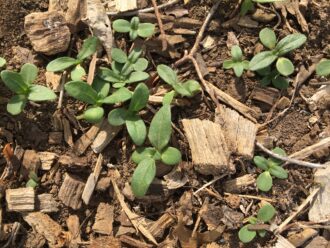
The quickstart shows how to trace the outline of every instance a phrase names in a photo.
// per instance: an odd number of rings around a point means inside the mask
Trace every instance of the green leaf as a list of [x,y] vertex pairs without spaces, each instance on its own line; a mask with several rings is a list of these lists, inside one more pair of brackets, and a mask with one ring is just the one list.
[[129,33],[129,36],[132,41],[136,39],[138,36],[138,30],[135,30],[131,29]]
[[248,221],[249,223],[255,225],[253,224],[257,224],[258,220],[256,217],[252,216],[251,215],[248,219]]
[[126,20],[122,19],[118,19],[113,22],[113,28],[116,32],[125,33],[129,32],[131,30],[131,26],[130,22],[129,22]]
[[260,82],[261,86],[265,86],[263,87],[270,85],[272,82],[272,78],[270,76],[266,76],[262,78]]
[[111,66],[111,67],[112,70],[115,74],[120,75],[122,70],[124,66],[124,64],[119,63],[115,61],[112,61]]
[[95,76],[92,85],[93,89],[97,92],[99,97],[101,98],[105,98],[109,93],[110,89],[110,84],[106,81],[97,76]]
[[38,75],[38,69],[35,65],[27,63],[23,65],[20,71],[20,75],[21,75],[24,81],[27,85],[32,84],[36,79]]
[[173,147],[167,147],[163,152],[162,150],[161,157],[161,161],[166,164],[169,165],[175,165],[181,162],[181,152],[177,149]]
[[223,68],[225,69],[229,69],[233,68],[233,67],[235,64],[236,63],[232,60],[225,60],[223,63]]
[[257,70],[257,73],[261,76],[267,76],[271,74],[271,67],[269,66],[264,68],[263,68],[259,70]]
[[278,56],[279,56],[283,55],[293,50],[298,48],[304,44],[306,42],[307,38],[305,35],[299,33],[295,33],[287,36],[278,42],[278,43],[275,48],[276,52],[277,50]]
[[12,97],[11,97],[7,105],[7,111],[12,115],[17,115],[21,113],[25,107],[27,102],[27,99],[25,95],[16,95]]
[[274,49],[276,45],[277,40],[276,37],[275,33],[272,29],[266,28],[265,28],[261,30],[259,34],[259,38],[263,45],[266,47],[270,49]]
[[278,165],[272,164],[269,169],[270,174],[276,177],[276,178],[283,179],[287,179],[288,177],[288,172],[282,167]]
[[167,84],[172,85],[176,83],[179,83],[176,72],[168,66],[162,64],[157,66],[157,71],[161,79],[165,81]]
[[248,243],[252,241],[255,237],[256,235],[256,231],[249,231],[248,228],[250,225],[250,224],[243,226],[239,231],[238,235],[240,240],[244,243]]
[[234,72],[237,77],[241,77],[243,73],[244,69],[243,63],[240,62],[236,62],[238,63],[235,63],[233,68]]
[[30,171],[28,176],[29,178],[34,180],[35,182],[39,182],[40,180],[40,179],[34,171]]
[[260,156],[255,156],[253,159],[254,162],[257,167],[263,170],[267,171],[268,169],[268,162],[264,157]]
[[123,108],[116,108],[118,109],[113,109],[108,115],[108,121],[111,125],[115,126],[119,126],[124,124],[126,119],[127,114],[127,110]]
[[27,94],[29,89],[29,85],[25,83],[23,77],[18,73],[7,70],[5,70],[1,72],[1,78],[5,85],[12,91],[17,94]]
[[135,30],[139,29],[138,28],[138,26],[140,23],[139,17],[136,16],[132,18],[130,24],[131,24],[131,28]]
[[330,60],[326,59],[325,59],[323,60],[322,60],[318,63],[316,67],[316,71],[317,75],[322,76],[326,76],[330,75]]
[[148,60],[147,60],[144,58],[139,58],[133,66],[134,70],[139,71],[145,71],[147,69],[148,65]]
[[78,64],[71,72],[71,77],[72,81],[79,81],[83,80],[83,78],[86,74],[86,72],[84,68],[80,65]]
[[77,59],[81,61],[85,59],[93,54],[97,51],[97,48],[99,44],[99,40],[97,37],[93,36],[85,40],[82,47],[77,56]]
[[247,12],[254,9],[254,5],[252,1],[253,0],[244,0],[241,6],[240,13],[241,17],[242,16],[246,15]]
[[128,59],[126,53],[120,49],[116,48],[112,48],[111,52],[111,56],[113,60],[117,62],[122,64],[127,62]]
[[143,160],[147,158],[153,158],[156,152],[157,152],[155,148],[151,147],[138,147],[133,153],[131,158],[132,160],[133,161],[138,164],[139,163]]
[[279,73],[283,75],[283,76],[287,76],[291,75],[294,71],[294,66],[290,60],[286,58],[282,57],[278,59],[276,63],[276,67]]
[[28,98],[29,100],[37,102],[40,101],[55,100],[57,96],[56,95],[52,90],[44,86],[38,85],[32,85],[30,88],[30,93],[29,91]]
[[171,112],[170,105],[163,105],[155,115],[152,120],[150,125],[148,137],[150,141],[151,144],[159,151],[161,151],[168,143],[170,139],[171,135]]
[[29,187],[36,188],[38,185],[38,183],[32,179],[29,179],[27,183],[26,184],[27,189]]
[[144,122],[139,116],[135,115],[131,115],[126,118],[126,124],[127,130],[134,143],[139,146],[143,144],[147,135],[147,130]]
[[238,62],[242,60],[242,52],[241,48],[237,45],[233,45],[235,46],[232,46],[231,50],[231,54],[234,62]]
[[249,70],[249,61],[247,60],[245,60],[241,62],[243,66],[243,67],[245,70]]
[[258,230],[257,232],[259,236],[263,238],[264,237],[265,237],[267,233],[266,230]]
[[97,75],[102,79],[106,81],[114,83],[118,83],[122,82],[122,80],[119,74],[117,74],[113,71],[109,69],[104,67],[100,67]]
[[133,83],[143,81],[148,79],[149,78],[149,74],[145,72],[137,71],[133,72],[132,72],[129,77],[127,81],[125,82],[128,83]]
[[254,71],[262,69],[270,65],[277,59],[277,55],[274,55],[272,51],[263,51],[265,52],[261,52],[254,56],[250,62],[249,67],[250,65],[250,70]]
[[273,79],[272,78],[272,83],[276,88],[281,89],[287,89],[289,87],[289,83],[287,79],[279,75],[277,76]]
[[103,99],[99,100],[99,102],[107,104],[113,104],[117,103],[124,102],[132,98],[132,92],[130,91],[126,88],[122,87],[123,88],[120,88],[111,95]]
[[150,158],[147,158],[140,162],[134,172],[132,178],[131,183],[131,187],[133,192],[136,197],[140,197],[144,196],[147,192],[150,185],[154,179],[156,174],[156,169],[155,160]]
[[74,65],[76,65],[80,63],[80,61],[76,59],[69,57],[61,57],[54,60],[49,63],[48,62],[47,68],[46,66],[47,71],[55,72],[62,71]]
[[65,84],[65,89],[68,94],[78,100],[82,101],[86,103],[93,104],[93,105],[97,103],[98,97],[98,95],[96,91],[91,86],[86,83],[82,81],[72,81]]
[[142,51],[141,47],[135,47],[131,52],[128,57],[128,60],[133,64],[135,64],[138,60],[142,53]]
[[147,105],[149,97],[149,90],[147,86],[143,83],[141,83],[135,88],[128,110],[132,112],[137,112],[144,108]]
[[191,97],[195,95],[196,94],[201,91],[201,87],[199,83],[197,81],[193,80],[187,80],[187,81],[182,84],[182,85],[189,93],[189,95],[187,96]]
[[100,122],[103,118],[104,114],[104,109],[102,107],[96,106],[92,106],[94,107],[89,107],[83,114],[81,117],[87,121],[91,123],[96,123]]
[[162,104],[165,105],[170,105],[172,102],[175,95],[175,91],[171,91],[167,93],[166,93],[163,98]]
[[[287,156],[286,152],[282,149],[278,147],[274,147],[276,148],[272,149],[272,152],[279,155],[283,157],[286,157]],[[276,160],[280,162],[282,161],[280,160]]]
[[257,181],[257,186],[261,191],[265,191],[266,192],[270,190],[272,186],[272,178],[269,172],[267,171],[265,171],[258,176]]
[[0,68],[4,67],[6,64],[6,60],[4,58],[0,57]]
[[125,86],[127,84],[125,83],[116,83],[112,85],[114,89],[115,88],[121,88]]
[[137,31],[139,36],[145,38],[150,37],[154,34],[155,26],[154,24],[148,23],[142,23],[138,25],[138,29]]
[[274,216],[276,212],[275,208],[270,204],[268,203],[261,208],[259,210],[257,214],[257,218],[265,223],[270,221]]

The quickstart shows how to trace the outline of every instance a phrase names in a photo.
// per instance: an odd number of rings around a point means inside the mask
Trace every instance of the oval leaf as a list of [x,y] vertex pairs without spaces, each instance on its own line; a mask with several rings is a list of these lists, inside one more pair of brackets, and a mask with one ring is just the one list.
[[316,69],[316,73],[320,76],[326,76],[330,75],[330,60],[326,59],[324,60],[323,60],[317,64]]
[[35,80],[37,77],[38,73],[38,69],[35,65],[27,63],[28,64],[24,64],[21,69],[20,74],[21,75],[23,79],[26,84],[32,84]]
[[269,170],[270,174],[280,179],[287,179],[288,177],[288,172],[282,167],[278,165],[272,164],[274,165],[271,165]]
[[223,68],[225,69],[229,69],[233,68],[233,67],[235,63],[233,60],[225,60],[223,63]]
[[256,231],[250,231],[249,232],[248,227],[250,224],[243,226],[239,231],[238,235],[240,240],[244,243],[246,243],[250,242],[254,239],[256,235]]
[[257,181],[257,186],[261,191],[265,191],[266,192],[270,190],[272,186],[272,178],[269,172],[267,171],[265,171],[258,176]]
[[16,95],[12,97],[11,97],[7,105],[7,110],[10,114],[15,115],[17,115],[21,113],[25,107],[27,100],[26,96],[24,95]]
[[137,71],[130,73],[129,79],[125,82],[127,83],[131,83],[143,81],[148,79],[149,78],[149,74],[145,72]]
[[147,130],[144,122],[140,117],[136,115],[133,115],[126,118],[126,124],[127,130],[134,143],[139,146],[143,144],[147,135]]
[[72,81],[65,84],[65,89],[68,94],[78,100],[82,101],[86,103],[92,104],[96,104],[96,103],[98,99],[98,95],[96,91],[91,86],[84,82],[80,81]]
[[270,204],[268,203],[261,208],[260,209],[257,214],[257,218],[265,223],[265,222],[269,222],[274,216],[276,212],[275,208]]
[[175,91],[171,91],[167,93],[166,93],[163,98],[162,104],[165,105],[170,105],[172,102],[175,95]]
[[287,89],[289,87],[289,83],[287,79],[279,75],[277,76],[273,79],[272,78],[272,83],[276,88],[281,89]]
[[147,86],[143,83],[141,83],[135,88],[129,107],[129,111],[136,112],[137,112],[144,108],[147,104],[149,97],[149,90]]
[[235,46],[232,46],[231,50],[231,54],[234,62],[240,62],[242,59],[242,52],[241,48],[237,45],[233,45]]
[[109,104],[113,104],[127,101],[127,100],[131,99],[133,93],[126,88],[122,87],[116,91],[111,95],[105,98],[100,100],[99,102]]
[[87,109],[82,116],[85,120],[91,123],[97,123],[101,121],[104,115],[104,109],[101,107],[95,106]]
[[153,34],[155,29],[155,25],[150,23],[142,23],[138,25],[138,29],[137,31],[139,36],[144,38],[151,37]]
[[266,171],[267,169],[268,171],[268,162],[264,157],[260,156],[255,156],[253,159],[254,162],[257,167],[261,169]]
[[131,28],[131,23],[126,20],[122,19],[118,19],[113,22],[113,29],[117,32],[124,33],[129,32]]
[[133,153],[131,158],[132,160],[133,161],[138,164],[139,163],[143,160],[147,158],[153,158],[156,152],[156,149],[152,147],[138,147]]
[[18,73],[6,70],[5,70],[1,72],[1,78],[5,85],[12,91],[17,94],[27,94],[27,93],[29,89],[29,85],[25,83],[23,77]]
[[127,110],[123,108],[119,108],[111,111],[108,115],[108,121],[111,125],[115,126],[119,126],[124,124],[126,119],[127,114]]
[[142,51],[141,47],[135,47],[131,52],[128,57],[128,60],[133,64],[135,64],[138,60],[142,53]]
[[[276,148],[272,149],[272,152],[283,157],[286,157],[287,156],[286,152],[282,149],[278,147],[274,147]],[[270,160],[268,161],[270,161],[278,165],[280,165],[282,162],[283,161],[272,157],[268,159]]]
[[162,152],[161,157],[161,161],[166,164],[169,165],[175,165],[181,162],[181,152],[177,149],[173,147],[168,147]]
[[147,69],[148,65],[148,60],[147,60],[144,58],[139,58],[133,66],[134,70],[139,71],[143,71]]
[[241,77],[242,73],[243,75],[244,67],[242,62],[238,62],[234,64],[233,68],[234,72],[237,77]]
[[287,76],[291,75],[294,71],[294,66],[290,60],[286,58],[279,58],[276,63],[276,67],[279,73],[283,75],[283,76]]
[[154,179],[156,174],[156,169],[155,160],[150,158],[145,159],[139,163],[133,174],[131,182],[131,187],[133,192],[136,197],[140,197],[144,196],[147,192],[150,185]]
[[126,53],[120,49],[116,48],[112,48],[111,52],[111,56],[113,60],[117,62],[122,64],[127,62],[128,59]]
[[178,81],[178,80],[176,72],[168,66],[162,64],[157,66],[157,71],[161,79],[165,81],[167,84],[172,85],[179,82]]
[[259,36],[260,40],[264,46],[270,49],[274,49],[276,45],[276,41],[277,42],[275,33],[272,29],[266,28],[265,28],[260,31]]
[[182,84],[185,89],[189,92],[189,96],[191,97],[195,95],[196,94],[201,91],[201,87],[199,83],[197,81],[193,80],[188,80]]
[[92,85],[93,89],[97,92],[99,97],[104,98],[109,94],[110,88],[110,84],[106,81],[97,76],[95,76]]
[[250,62],[249,67],[250,70],[254,71],[262,69],[272,64],[277,58],[277,56],[272,53],[274,52],[270,51],[263,51],[265,52],[261,52],[254,56]]
[[99,43],[99,39],[97,37],[93,36],[85,40],[82,47],[77,56],[77,59],[81,61],[95,53],[97,49],[97,47]]
[[307,38],[305,35],[299,33],[295,33],[287,36],[278,42],[278,43],[275,48],[279,56],[283,55],[293,50],[298,48],[304,44],[306,42]]
[[47,68],[46,66],[47,71],[55,72],[60,71],[62,71],[72,66],[80,63],[80,61],[76,59],[69,57],[61,57],[54,60],[49,63],[48,62]]
[[79,81],[83,80],[83,78],[86,74],[86,72],[84,68],[80,65],[78,64],[71,72],[71,77],[72,81]]
[[97,75],[102,79],[106,81],[114,83],[118,83],[122,82],[122,81],[119,74],[117,74],[113,71],[109,69],[104,67],[100,67],[100,68]]
[[55,100],[57,96],[56,95],[52,90],[44,86],[38,85],[32,85],[30,88],[30,93],[29,91],[28,98],[29,100],[37,102],[40,101]]

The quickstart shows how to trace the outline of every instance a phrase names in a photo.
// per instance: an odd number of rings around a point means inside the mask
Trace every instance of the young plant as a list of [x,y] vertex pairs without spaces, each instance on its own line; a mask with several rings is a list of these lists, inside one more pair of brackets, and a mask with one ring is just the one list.
[[16,93],[9,101],[7,105],[7,111],[13,115],[17,115],[22,112],[28,100],[36,102],[51,100],[56,100],[56,95],[53,91],[48,88],[44,86],[38,85],[33,84],[38,74],[38,69],[35,65],[31,64],[24,64],[21,69],[19,73],[7,70],[1,71],[1,78],[4,83],[12,92]]
[[240,47],[236,45],[234,45],[231,49],[231,53],[232,59],[230,60],[225,60],[223,64],[223,68],[226,69],[233,69],[235,74],[237,77],[241,77],[242,74],[244,70],[248,70],[249,68],[249,61],[243,59],[242,51]]
[[268,223],[274,216],[276,212],[275,208],[272,205],[268,203],[259,209],[259,210],[256,217],[253,216],[249,218],[248,219],[249,224],[248,224],[244,226],[240,229],[238,234],[239,238],[243,243],[247,243],[251,241],[255,238],[257,233],[260,237],[264,237],[266,234],[266,230],[253,231],[249,230],[250,225]]
[[[128,132],[133,141],[137,145],[142,145],[146,139],[147,131],[144,121],[141,118],[138,113],[146,106],[149,98],[149,89],[144,83],[140,83],[135,89],[131,98],[130,104],[129,104],[128,108],[123,107],[115,109],[110,112],[108,116],[108,120],[111,125],[116,126],[124,125],[125,123]],[[125,89],[124,87],[120,89]]]
[[[269,158],[267,159],[262,156],[255,156],[253,160],[256,166],[264,171],[264,172],[259,175],[257,179],[257,187],[262,191],[268,192],[272,187],[273,183],[272,175],[273,176],[280,179],[287,179],[288,175],[288,172],[284,169],[281,166],[282,161],[279,160],[274,158]],[[277,154],[281,156],[286,156],[286,155],[285,151],[280,148],[276,147],[272,151]]]
[[281,76],[277,69],[273,69],[273,71],[269,65],[268,67],[258,70],[257,72],[262,78],[260,82],[261,85],[263,86],[267,86],[271,84],[275,87],[279,89],[284,89],[288,88],[289,84],[289,82],[286,77]]
[[318,63],[316,67],[316,71],[317,75],[321,76],[325,76],[325,77],[330,75],[330,60],[328,59],[324,59],[322,60]]
[[149,78],[149,74],[143,71],[148,68],[148,61],[144,58],[140,58],[142,52],[141,48],[134,48],[128,57],[125,52],[117,48],[113,48],[111,54],[113,61],[111,65],[111,69],[106,68],[102,67],[99,72],[98,76],[107,81],[113,83],[113,88],[119,88],[123,87],[127,84],[143,81]]
[[130,40],[134,40],[139,36],[143,38],[147,38],[152,36],[154,32],[155,28],[155,25],[150,23],[140,23],[140,21],[138,17],[133,17],[130,22],[126,20],[122,19],[115,20],[113,23],[113,28],[116,32],[125,33],[129,33]]
[[83,114],[77,117],[77,119],[84,119],[91,123],[97,123],[101,121],[104,115],[104,110],[102,106],[104,104],[114,104],[127,101],[132,97],[132,93],[127,89],[123,87],[115,91],[110,95],[108,96],[110,89],[110,84],[99,78],[97,76],[94,80],[92,85],[87,84],[86,82],[80,81],[71,81],[65,84],[65,89],[68,94],[72,97],[76,99],[86,103],[90,105],[84,112]]
[[241,6],[240,13],[241,17],[242,16],[246,15],[247,12],[253,10],[254,8],[254,4],[257,3],[266,3],[279,2],[284,0],[244,0]]
[[131,187],[135,196],[140,197],[145,195],[156,174],[156,165],[158,161],[171,166],[178,164],[181,160],[181,154],[179,150],[168,145],[171,135],[172,130],[171,123],[171,108],[168,103],[172,101],[173,93],[170,97],[166,97],[166,100],[163,105],[155,115],[152,120],[149,129],[148,138],[152,146],[153,147],[140,147],[135,150],[132,155],[132,160],[137,164],[138,164],[133,174],[131,181]]
[[40,181],[40,179],[36,174],[35,172],[31,171],[30,171],[29,175],[29,179],[27,183],[26,182],[26,187],[30,187],[35,188],[39,185]]
[[264,51],[259,53],[253,57],[249,64],[249,69],[253,71],[257,71],[261,69],[265,68],[269,66],[276,61],[276,68],[279,73],[284,76],[290,76],[294,71],[294,66],[290,60],[282,56],[293,50],[298,48],[306,42],[307,38],[305,35],[298,33],[292,34],[287,36],[278,42],[277,41],[274,31],[268,28],[263,28],[259,34],[260,40],[264,46],[271,50],[269,51]]
[[169,67],[165,65],[162,64],[157,66],[157,71],[161,79],[167,83],[168,84],[172,86],[176,93],[180,94],[181,96],[192,97],[199,92],[200,92],[201,88],[199,83],[197,81],[193,80],[188,80],[183,82],[179,80],[177,75],[175,71]]
[[87,58],[96,52],[99,42],[98,38],[93,36],[84,41],[82,48],[79,52],[76,58],[66,57],[61,57],[54,60],[49,63],[46,67],[47,71],[55,72],[62,71],[71,67],[76,66],[72,71],[74,73],[78,73],[77,70],[81,72],[81,67],[77,66],[79,65]]
[[6,60],[4,58],[0,57],[0,68],[4,67],[6,64]]

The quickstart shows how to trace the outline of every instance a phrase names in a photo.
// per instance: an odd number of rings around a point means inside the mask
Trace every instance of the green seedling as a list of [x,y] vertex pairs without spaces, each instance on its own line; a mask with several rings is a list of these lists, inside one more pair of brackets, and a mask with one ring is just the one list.
[[283,1],[285,0],[244,0],[241,6],[240,13],[241,17],[242,16],[246,15],[247,12],[254,10],[255,6],[254,7],[255,3],[270,3]]
[[261,230],[255,231],[249,230],[250,225],[269,223],[272,219],[276,213],[276,212],[275,208],[270,204],[268,203],[259,209],[259,210],[256,217],[253,216],[249,218],[248,219],[249,224],[248,224],[244,226],[240,229],[238,234],[239,238],[243,243],[246,243],[251,242],[256,236],[258,232],[259,237],[264,237],[266,234],[266,230]]
[[29,179],[27,183],[26,182],[26,187],[30,187],[35,188],[39,185],[40,179],[36,174],[35,172],[31,171],[30,171],[29,175]]
[[144,58],[140,58],[142,52],[141,48],[134,48],[131,53],[127,56],[125,52],[117,48],[113,48],[111,54],[113,61],[111,65],[111,69],[101,67],[98,76],[111,83],[114,88],[119,88],[123,87],[127,84],[129,84],[146,80],[149,78],[149,73],[144,72],[148,66],[148,61]]
[[330,75],[330,60],[328,59],[324,59],[322,60],[318,63],[316,67],[316,71],[317,75],[321,76],[325,76],[325,77]]
[[15,115],[20,114],[23,110],[28,100],[35,102],[45,101],[50,100],[56,100],[56,95],[53,91],[48,88],[44,86],[38,85],[33,84],[38,74],[38,69],[35,65],[31,64],[24,64],[21,69],[19,73],[7,70],[1,71],[1,78],[4,83],[12,92],[16,93],[9,101],[7,105],[7,110],[10,114]]
[[200,85],[197,81],[193,80],[188,80],[183,82],[179,80],[177,74],[174,70],[167,66],[162,64],[157,66],[157,71],[161,79],[167,83],[168,84],[172,86],[176,93],[180,94],[181,96],[192,97],[196,94],[201,91],[201,89]]
[[307,38],[305,35],[298,33],[292,34],[287,36],[278,42],[277,41],[274,31],[268,28],[263,28],[259,34],[260,40],[264,46],[271,50],[261,52],[254,56],[250,62],[249,67],[250,70],[255,71],[265,68],[269,66],[276,61],[276,68],[279,73],[284,76],[290,76],[294,71],[294,66],[290,60],[282,56],[293,50],[298,48],[306,42]]
[[130,104],[129,104],[128,108],[123,107],[115,109],[110,112],[108,116],[108,120],[111,125],[116,126],[124,125],[125,123],[128,132],[133,141],[137,145],[142,145],[146,139],[147,133],[147,129],[144,122],[139,115],[139,111],[143,109],[147,104],[149,97],[149,92],[148,88],[144,83],[140,83],[135,89],[131,98]]
[[230,60],[225,60],[223,64],[223,68],[226,69],[233,69],[235,74],[237,77],[241,77],[242,74],[244,70],[248,70],[249,68],[249,61],[245,60],[243,60],[243,56],[242,51],[240,47],[236,45],[234,45],[231,49],[231,53],[232,59]]
[[179,150],[168,145],[171,135],[172,130],[171,123],[171,108],[168,102],[172,102],[170,98],[174,95],[170,94],[171,96],[164,102],[162,106],[152,119],[149,130],[148,137],[152,147],[140,147],[135,150],[132,155],[132,160],[138,165],[133,174],[131,182],[131,187],[135,196],[140,197],[145,195],[156,174],[156,165],[158,161],[171,166],[178,164],[181,160],[181,154]]
[[71,81],[65,84],[65,89],[68,94],[76,99],[91,105],[87,107],[87,108],[82,115],[78,116],[77,115],[77,119],[84,119],[91,123],[96,123],[100,122],[103,118],[104,114],[103,104],[114,104],[124,102],[132,98],[132,92],[125,88],[116,89],[112,94],[108,96],[110,89],[110,83],[106,82],[98,77],[94,79],[92,86],[83,81]]
[[267,67],[259,70],[257,72],[262,78],[260,82],[261,85],[263,86],[267,86],[271,84],[275,87],[279,89],[284,89],[288,88],[289,84],[289,82],[286,77],[281,76],[277,69],[273,69],[272,71],[270,66]]
[[[272,175],[273,176],[280,179],[287,179],[288,175],[288,172],[284,169],[281,166],[282,161],[279,160],[274,158],[269,158],[267,159],[262,156],[255,156],[253,160],[256,166],[264,171],[264,172],[259,175],[257,179],[257,187],[262,191],[268,192],[272,187],[273,183]],[[286,156],[286,155],[285,151],[280,148],[277,147],[272,150],[275,154],[277,154],[281,156]]]
[[154,32],[155,28],[155,25],[150,23],[140,23],[140,21],[138,17],[133,17],[130,22],[126,20],[122,19],[115,20],[113,23],[113,28],[116,32],[125,33],[129,33],[130,40],[134,40],[139,36],[143,38],[147,38],[152,36]]
[[4,58],[0,57],[0,69],[4,67],[6,64],[6,60]]
[[[83,61],[96,52],[99,42],[98,38],[93,36],[85,40],[83,44],[82,48],[79,52],[76,58],[66,57],[61,57],[54,60],[49,63],[46,68],[48,72],[49,71],[54,72],[63,71],[71,67],[75,66],[76,67],[72,70],[73,74],[77,74],[81,73],[81,68],[83,68],[79,66]],[[77,79],[76,77],[75,79],[71,79],[73,80]]]

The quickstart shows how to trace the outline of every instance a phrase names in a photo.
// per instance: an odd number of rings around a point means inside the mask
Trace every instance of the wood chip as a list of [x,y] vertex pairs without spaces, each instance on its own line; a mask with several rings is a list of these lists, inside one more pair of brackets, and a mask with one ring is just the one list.
[[102,152],[118,133],[122,130],[122,126],[113,126],[106,122],[101,128],[98,134],[92,144],[91,147],[95,153],[99,153]]
[[254,100],[259,101],[263,103],[265,103],[270,106],[274,106],[273,105],[276,101],[278,98],[280,94],[279,90],[271,87],[255,87],[252,92],[251,94],[251,98]]
[[116,8],[117,11],[119,12],[123,12],[135,9],[137,8],[137,0],[115,0]]
[[88,161],[87,157],[78,157],[75,155],[61,155],[58,160],[58,162],[62,165],[70,167],[84,167],[88,166]]
[[307,246],[304,247],[307,248],[329,248],[329,244],[330,244],[325,238],[321,236],[319,236],[315,237]]
[[41,164],[40,159],[36,151],[32,150],[26,150],[24,153],[21,170],[22,173],[25,178],[28,178],[29,173],[32,172],[36,173],[37,174],[39,167],[40,169]]
[[76,210],[80,208],[82,204],[81,198],[85,184],[79,179],[72,176],[67,173],[66,172],[65,177],[65,178],[62,185],[61,186],[58,196],[59,198],[65,205],[70,207]]
[[126,235],[121,235],[120,237],[120,241],[123,243],[127,244],[131,247],[142,248],[150,248],[154,247],[154,246],[138,240]]
[[222,129],[220,125],[211,121],[195,119],[188,120],[188,119],[182,120],[184,128],[189,144],[195,169],[200,173],[206,175],[213,175],[215,176],[228,173],[233,173],[235,169],[234,165],[230,161],[230,153],[226,145],[226,141],[223,135]]
[[98,206],[94,224],[92,228],[94,232],[106,235],[112,235],[113,223],[114,207],[106,203],[101,202]]
[[328,86],[322,86],[312,97],[308,99],[309,109],[312,111],[314,111],[318,109],[321,110],[325,110],[329,108],[330,106],[330,85],[326,85]]
[[71,239],[70,244],[73,246],[77,245],[78,242],[81,242],[80,229],[81,229],[80,226],[79,217],[76,215],[71,215],[67,218],[66,222],[68,229],[71,235]]
[[55,11],[39,13],[31,13],[25,17],[24,28],[26,33],[30,40],[35,51],[43,53],[47,55],[53,55],[67,50],[69,46],[71,37],[70,31],[66,24],[66,21],[63,15],[59,12]]
[[22,212],[33,211],[35,208],[35,192],[33,188],[29,187],[27,188],[7,189],[6,192],[6,199],[7,207],[8,211],[13,211]]
[[275,245],[274,244],[273,248],[296,248],[296,247],[292,245],[289,241],[282,236],[280,235],[276,235],[277,239],[277,241]]
[[288,241],[296,247],[300,247],[301,246],[305,243],[310,239],[313,237],[315,237],[318,233],[319,232],[314,229],[310,228],[305,228],[307,229],[304,229],[300,232],[299,232],[292,234],[288,237]]
[[47,171],[51,169],[54,163],[58,158],[58,155],[56,153],[50,152],[38,152],[38,156],[40,160],[41,164],[41,169]]
[[63,131],[64,139],[67,144],[71,147],[75,146],[74,145],[72,135],[70,124],[70,123],[67,119],[63,117],[62,119]]
[[45,193],[37,196],[36,206],[36,210],[37,210],[43,213],[49,213],[56,212],[59,210],[58,207],[59,206],[58,202],[56,202],[52,194]]
[[99,247],[106,248],[121,248],[122,246],[120,240],[114,237],[108,236],[102,236],[92,240],[91,241],[88,247],[89,248],[101,248]]
[[250,174],[246,174],[246,175],[230,180],[226,181],[223,185],[224,191],[230,193],[240,193],[245,191],[248,190],[248,187],[254,185],[256,182],[256,180],[254,176]]
[[164,213],[158,220],[154,222],[149,226],[149,230],[154,237],[157,238],[161,238],[163,235],[166,229],[170,227],[175,223],[175,219],[172,215],[168,213]]
[[50,132],[49,134],[48,143],[52,145],[60,145],[62,143],[63,139],[63,133],[61,132]]
[[276,15],[273,13],[263,9],[259,8],[258,7],[254,13],[253,12],[252,19],[253,19],[259,22],[268,23],[272,21],[272,20],[276,18]]
[[45,72],[46,82],[47,86],[51,88],[54,92],[60,92],[61,76],[62,78],[61,74],[56,73],[47,71]]
[[86,1],[84,0],[68,0],[67,2],[67,6],[66,11],[65,18],[70,29],[72,33],[76,32],[77,30],[77,26],[78,24],[84,16],[84,15],[86,11]]
[[303,149],[288,156],[291,158],[298,159],[303,159],[308,157],[318,150],[321,150],[325,148],[329,148],[330,146],[330,137],[328,137],[321,140],[317,143],[310,146],[306,147]]

